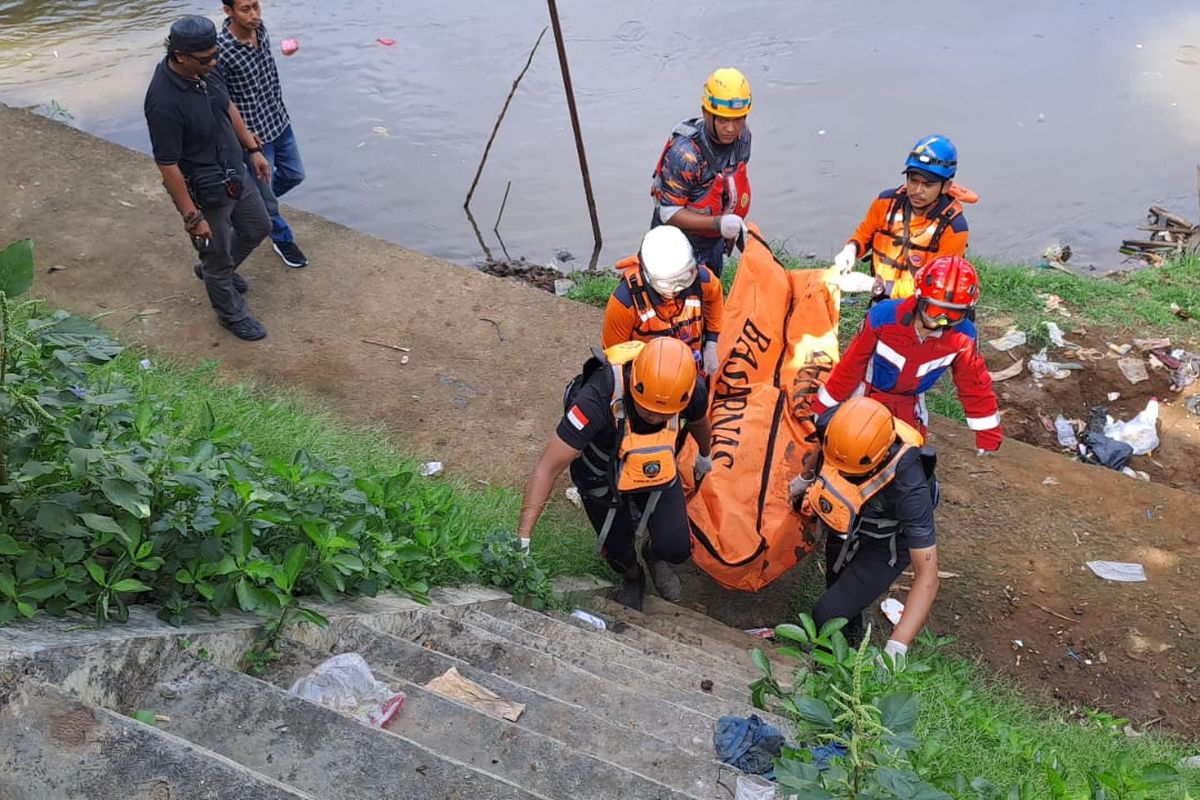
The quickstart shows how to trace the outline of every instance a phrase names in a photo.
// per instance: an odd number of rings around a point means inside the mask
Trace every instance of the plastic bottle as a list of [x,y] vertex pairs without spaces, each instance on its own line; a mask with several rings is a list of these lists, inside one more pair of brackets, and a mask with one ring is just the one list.
[[1058,415],[1054,422],[1058,442],[1061,447],[1066,448],[1075,448],[1078,444],[1078,442],[1073,424],[1062,415]]

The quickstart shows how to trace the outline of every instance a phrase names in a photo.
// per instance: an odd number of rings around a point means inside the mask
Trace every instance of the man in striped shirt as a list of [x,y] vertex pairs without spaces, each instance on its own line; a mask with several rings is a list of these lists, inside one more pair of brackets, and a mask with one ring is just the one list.
[[288,267],[297,268],[307,266],[307,259],[295,241],[293,231],[280,213],[278,198],[302,182],[305,174],[297,142],[283,98],[279,77],[266,29],[262,22],[260,0],[223,0],[226,19],[218,38],[220,63],[231,98],[249,129],[258,139],[264,155],[272,167],[272,181],[258,184],[271,219],[273,248]]

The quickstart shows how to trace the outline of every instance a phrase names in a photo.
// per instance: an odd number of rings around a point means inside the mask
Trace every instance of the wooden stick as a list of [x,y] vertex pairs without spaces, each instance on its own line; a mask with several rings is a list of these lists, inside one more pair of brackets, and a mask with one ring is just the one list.
[[412,349],[409,348],[386,343],[369,339],[361,339],[362,342],[388,349],[389,349],[405,353],[410,353]]
[[530,66],[533,57],[542,39],[548,28],[544,26],[533,47],[523,68],[514,81],[495,123],[486,145],[473,180],[465,199],[463,207],[469,210],[469,205],[482,173],[491,148],[500,126],[517,88],[521,80]]
[[1036,602],[1031,601],[1031,604],[1040,609],[1053,616],[1076,625],[1078,620],[1066,616]]
[[500,223],[504,212],[511,187],[511,179],[507,183],[505,192],[503,196],[502,201],[495,224],[494,223],[493,232],[499,237],[500,235],[498,229]]

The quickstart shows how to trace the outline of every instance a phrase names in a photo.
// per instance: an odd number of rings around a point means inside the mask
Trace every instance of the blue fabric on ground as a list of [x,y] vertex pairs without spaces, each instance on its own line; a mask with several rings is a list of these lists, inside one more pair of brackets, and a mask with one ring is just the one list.
[[813,757],[812,764],[822,771],[828,770],[830,759],[837,757],[843,757],[849,752],[847,748],[835,742],[832,742],[821,745],[815,746],[808,748]]
[[719,760],[747,773],[761,775],[767,779],[774,781],[773,761],[780,756],[785,739],[778,729],[764,722],[754,714],[748,718],[730,715],[719,718],[714,731],[714,746]]

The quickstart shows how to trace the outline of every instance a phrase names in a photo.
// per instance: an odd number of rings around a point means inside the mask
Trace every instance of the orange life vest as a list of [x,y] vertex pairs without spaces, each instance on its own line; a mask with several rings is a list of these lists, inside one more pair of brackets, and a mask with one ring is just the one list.
[[905,188],[901,187],[892,199],[886,215],[885,226],[875,232],[872,242],[873,257],[872,264],[873,274],[883,279],[888,297],[896,298],[908,297],[914,293],[913,277],[916,271],[930,262],[938,250],[943,234],[963,211],[959,196],[965,197],[966,202],[973,202],[974,193],[966,189],[948,192],[952,200],[932,218],[923,217],[914,219]]
[[674,299],[659,298],[663,301],[657,306],[653,301],[651,288],[644,281],[638,256],[634,255],[617,261],[615,267],[621,274],[629,289],[637,319],[632,333],[638,340],[647,340],[660,336],[669,336],[679,339],[690,346],[696,359],[700,360],[704,337],[703,294],[698,274],[696,281]]
[[[709,188],[705,194],[683,206],[688,210],[701,214],[715,217],[730,213],[736,214],[744,218],[748,215],[751,199],[751,190],[747,172],[748,148],[743,146],[741,136],[731,147],[731,152],[726,159],[719,158],[709,145],[707,138],[703,133],[704,122],[701,117],[680,123],[672,132],[661,153],[653,173],[650,193],[658,202],[663,192],[661,174],[664,158],[678,137],[692,140],[699,150],[702,162],[701,167]],[[717,238],[721,233],[715,231],[692,234],[709,238]]]

